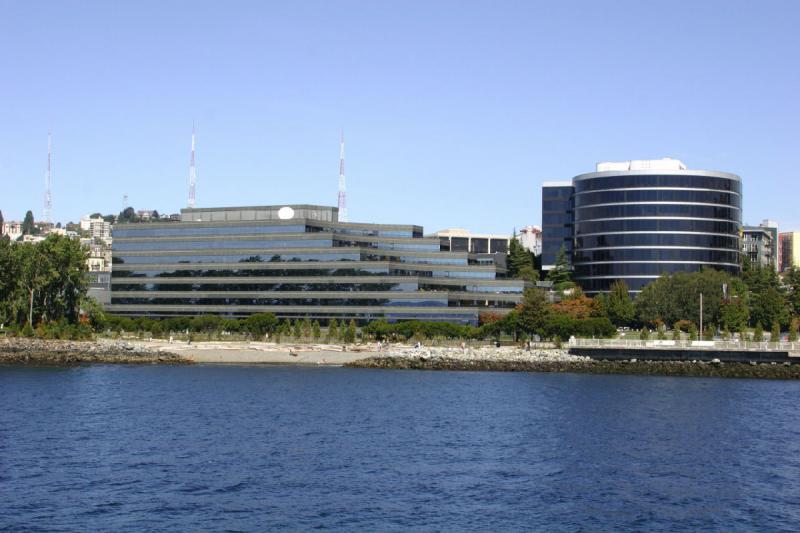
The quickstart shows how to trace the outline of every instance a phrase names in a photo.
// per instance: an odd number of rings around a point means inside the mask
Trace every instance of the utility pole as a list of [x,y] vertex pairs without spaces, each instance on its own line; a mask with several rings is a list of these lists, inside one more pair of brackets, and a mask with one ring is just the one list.
[[700,293],[700,326],[699,331],[700,335],[700,339],[703,339],[703,293]]

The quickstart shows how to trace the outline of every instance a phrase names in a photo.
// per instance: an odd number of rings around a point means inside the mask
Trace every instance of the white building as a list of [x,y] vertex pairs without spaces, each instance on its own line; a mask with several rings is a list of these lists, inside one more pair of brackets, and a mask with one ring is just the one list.
[[22,221],[9,221],[2,224],[2,235],[7,236],[13,241],[18,239],[22,234]]
[[506,235],[488,234],[480,234],[472,233],[465,229],[457,228],[451,228],[436,232],[430,236],[435,237],[439,237],[441,249],[456,252],[485,253],[507,253],[510,241],[510,237]]
[[542,229],[538,226],[524,226],[519,231],[518,239],[523,247],[538,256],[542,254]]
[[111,224],[107,222],[101,217],[95,217],[93,218],[87,215],[81,218],[80,223],[80,227],[82,231],[88,231],[92,239],[100,239],[110,243],[111,235]]

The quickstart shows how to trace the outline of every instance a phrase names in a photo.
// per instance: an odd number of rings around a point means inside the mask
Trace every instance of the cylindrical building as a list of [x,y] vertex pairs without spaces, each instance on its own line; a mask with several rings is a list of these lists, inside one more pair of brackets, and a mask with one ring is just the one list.
[[689,170],[679,161],[663,160],[658,162],[638,161],[598,165],[598,172],[580,175],[573,179],[574,195],[574,228],[573,277],[588,294],[608,291],[614,280],[624,280],[632,292],[636,292],[662,274],[711,268],[736,273],[740,272],[740,238],[742,197],[741,180],[737,175],[722,172]]

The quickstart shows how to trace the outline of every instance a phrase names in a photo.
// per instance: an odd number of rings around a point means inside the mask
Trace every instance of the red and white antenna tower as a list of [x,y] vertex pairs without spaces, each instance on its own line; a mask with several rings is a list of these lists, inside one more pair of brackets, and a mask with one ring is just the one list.
[[189,172],[189,184],[188,207],[193,209],[195,205],[196,171],[195,166],[195,127],[193,123],[191,143],[190,174]]
[[347,222],[348,220],[346,202],[346,190],[344,166],[344,140],[343,131],[342,129],[340,139],[340,154],[339,171],[338,194],[338,220],[341,222]]
[[52,207],[51,188],[51,150],[52,146],[51,139],[51,131],[48,131],[48,146],[47,165],[45,177],[45,190],[43,212],[43,222],[51,222],[51,211]]

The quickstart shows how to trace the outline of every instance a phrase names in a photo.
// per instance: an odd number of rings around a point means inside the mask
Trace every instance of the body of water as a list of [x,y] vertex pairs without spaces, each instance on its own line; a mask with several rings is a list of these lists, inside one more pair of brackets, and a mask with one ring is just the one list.
[[753,530],[798,530],[800,519],[800,382],[555,374],[396,371],[268,366],[96,366],[55,368],[0,367],[0,530],[302,530],[322,527],[345,530]]

